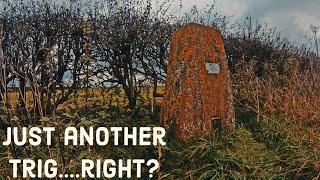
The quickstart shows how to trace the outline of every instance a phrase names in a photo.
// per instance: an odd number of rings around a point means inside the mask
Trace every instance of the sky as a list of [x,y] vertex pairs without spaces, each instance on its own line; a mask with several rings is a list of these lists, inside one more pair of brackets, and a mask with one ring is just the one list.
[[[215,8],[221,15],[232,16],[231,20],[234,22],[238,22],[240,23],[244,22],[245,18],[250,14],[253,20],[257,19],[262,22],[269,24],[269,27],[276,27],[278,31],[280,31],[283,36],[288,37],[290,41],[296,42],[299,44],[304,43],[308,43],[305,37],[307,34],[310,38],[311,34],[310,25],[314,25],[320,27],[320,0],[173,0],[174,4],[172,6],[179,7],[181,1],[184,9],[191,9],[193,5],[197,5],[198,8],[204,7],[215,2]],[[156,1],[161,2],[165,0],[151,0],[154,4]],[[53,0],[56,2],[69,1],[67,0]],[[0,7],[1,5],[3,0],[0,0]],[[318,34],[318,38],[320,38],[320,31]]]
[[[243,22],[245,18],[250,14],[253,19],[257,19],[270,25],[270,27],[276,27],[278,31],[280,31],[282,35],[288,37],[292,41],[299,43],[306,43],[307,41],[305,37],[307,35],[311,36],[310,25],[314,25],[320,27],[320,0],[216,0],[215,8],[222,15],[233,16],[231,21],[238,22]],[[199,7],[204,7],[208,4],[212,3],[214,0],[184,0],[182,5],[186,8],[190,8],[195,4]],[[317,36],[320,38],[320,31]]]

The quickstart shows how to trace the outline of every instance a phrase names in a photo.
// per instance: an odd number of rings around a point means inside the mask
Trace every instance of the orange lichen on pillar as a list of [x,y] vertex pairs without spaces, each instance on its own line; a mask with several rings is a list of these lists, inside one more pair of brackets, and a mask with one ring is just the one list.
[[184,26],[173,33],[167,71],[167,78],[165,84],[165,89],[161,117],[161,123],[174,129],[175,133],[178,138],[186,140],[197,135],[211,132],[212,128],[228,129],[234,127],[235,117],[234,119],[233,101],[229,75],[227,61],[220,31],[218,29],[197,24],[192,23]]

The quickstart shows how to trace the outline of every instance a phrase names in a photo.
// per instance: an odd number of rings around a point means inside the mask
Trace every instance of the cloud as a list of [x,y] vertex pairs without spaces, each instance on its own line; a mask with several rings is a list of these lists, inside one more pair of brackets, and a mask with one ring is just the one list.
[[[311,36],[310,25],[320,26],[320,19],[319,14],[320,4],[320,0],[250,0],[215,0],[215,7],[218,13],[222,15],[228,16],[232,16],[231,21],[240,23],[244,22],[245,18],[250,15],[254,20],[256,19],[268,24],[270,28],[275,27],[283,36],[288,37],[290,41],[294,41],[298,43],[306,43],[305,35]],[[173,6],[179,7],[180,3],[182,4],[184,11],[191,9],[195,5],[200,8],[203,8],[213,3],[213,0],[174,0]]]
[[290,41],[295,41],[299,43],[305,43],[305,35],[310,35],[310,25],[320,26],[319,10],[320,6],[320,0],[303,0],[305,1],[297,0],[258,0],[217,0],[217,8],[218,12],[224,13],[226,15],[233,15],[235,21],[241,22],[250,14],[252,18],[260,20],[267,23],[272,27],[276,27],[283,35],[288,37]]
[[229,16],[233,16],[234,19],[240,19],[247,11],[248,13],[248,8],[249,8],[247,3],[243,3],[242,1],[236,0],[217,0],[216,3],[216,7],[218,12],[223,14],[224,15]]

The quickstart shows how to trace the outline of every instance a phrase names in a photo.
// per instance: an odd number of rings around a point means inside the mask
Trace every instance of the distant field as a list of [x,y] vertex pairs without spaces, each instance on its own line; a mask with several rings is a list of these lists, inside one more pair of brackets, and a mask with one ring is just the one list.
[[[114,89],[116,88],[89,88],[88,91],[88,97],[87,102],[89,106],[93,104],[100,104],[104,105],[108,104],[117,105],[125,105],[127,102],[124,91],[122,88]],[[59,106],[59,109],[63,108],[68,104],[72,103],[75,105],[80,107],[84,105],[86,100],[86,90],[84,89],[79,89],[77,93],[70,96],[68,101],[65,103]],[[19,102],[19,91],[8,92],[8,97],[13,106],[15,106],[20,103]],[[150,102],[150,100],[152,93],[153,88],[149,88],[147,87],[142,90],[142,94],[140,98],[146,100],[150,99],[149,100],[144,102]],[[26,101],[27,107],[32,107],[34,103],[34,99],[31,91],[27,91],[26,94]],[[158,87],[157,93],[159,94],[163,94],[164,92],[164,87]],[[157,97],[155,98],[154,99],[155,103],[159,103],[163,102],[161,97]],[[61,96],[61,91],[57,91],[57,97]]]

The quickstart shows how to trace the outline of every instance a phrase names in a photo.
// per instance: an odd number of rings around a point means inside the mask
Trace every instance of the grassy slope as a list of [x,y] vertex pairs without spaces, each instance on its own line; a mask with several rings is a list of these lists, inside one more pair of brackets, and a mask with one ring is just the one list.
[[[320,151],[318,150],[319,142],[319,129],[308,127],[298,127],[288,120],[283,119],[273,120],[265,120],[262,122],[257,122],[247,114],[247,115],[238,118],[238,126],[234,132],[224,135],[215,132],[204,138],[199,138],[179,149],[174,146],[168,145],[172,148],[169,152],[177,155],[177,157],[172,159],[177,159],[178,165],[168,168],[168,173],[163,176],[172,179],[183,179],[186,177],[193,179],[228,178],[273,178],[277,179],[282,178],[290,179],[295,178],[304,178],[306,179],[319,178],[319,159]],[[174,164],[172,161],[167,164]],[[179,161],[183,159],[186,162]]]
[[[316,178],[320,172],[319,147],[320,137],[318,128],[310,127],[296,126],[292,121],[282,118],[270,120],[261,120],[259,123],[254,116],[247,113],[239,116],[236,130],[228,134],[222,134],[218,132],[213,132],[208,136],[201,138],[196,138],[188,143],[180,142],[172,139],[169,133],[166,138],[167,146],[161,147],[161,170],[159,174],[162,179],[186,179],[245,178],[273,178],[277,179],[282,178],[290,179],[295,178],[304,178],[309,179]],[[142,108],[139,112],[125,111],[109,108],[108,109],[99,107],[90,109],[88,120],[85,120],[79,109],[72,109],[65,113],[58,114],[63,119],[61,123],[65,126],[123,126],[158,126],[159,118],[159,106],[157,106],[155,113],[148,112],[148,107]],[[147,159],[158,158],[158,149],[152,146],[148,147],[136,147],[113,146],[109,145],[104,147],[69,147],[65,149],[66,159],[71,159],[75,162],[68,165],[66,170],[71,171],[77,170],[81,159],[85,158],[94,159],[105,159],[109,158],[113,159],[140,158]],[[8,150],[1,146],[0,162],[1,166],[0,171],[3,176],[11,174],[6,152]],[[36,158],[40,157],[44,159],[48,158],[42,148],[34,148],[30,157]],[[60,161],[58,148],[53,146],[52,151],[57,161]],[[143,174],[148,176],[148,169],[143,166]],[[48,118],[46,123],[53,123]]]
[[[201,138],[196,138],[188,143],[179,142],[171,139],[168,133],[167,140],[168,145],[161,149],[162,156],[161,159],[161,171],[160,175],[162,179],[200,179],[223,178],[277,178],[286,178],[290,179],[295,178],[305,178],[309,179],[317,177],[320,172],[319,165],[320,160],[318,158],[320,151],[318,151],[319,140],[318,129],[310,127],[299,127],[288,120],[282,118],[271,120],[264,120],[256,123],[256,119],[253,115],[245,114],[238,118],[238,126],[235,131],[228,134],[222,134],[218,132],[213,132],[208,136]],[[157,158],[156,148],[152,147],[136,147],[132,148],[122,147],[109,155],[111,157],[130,157]],[[146,111],[133,123],[125,118],[113,125],[128,126],[157,126],[157,117],[159,116]],[[122,152],[120,155],[116,152]]]
[[[161,148],[161,171],[160,176],[164,179],[199,179],[222,178],[266,178],[290,178],[302,177],[310,179],[319,175],[319,161],[318,157],[320,153],[317,149],[319,140],[318,129],[314,129],[310,127],[298,127],[288,120],[284,119],[266,120],[257,123],[254,116],[247,114],[238,117],[238,126],[234,132],[225,135],[215,132],[203,138],[196,138],[192,141],[188,143],[178,142],[172,139],[168,133],[167,138],[168,146]],[[112,115],[105,125],[112,126],[158,126],[159,106],[155,114],[149,112],[147,108],[139,112],[135,117],[131,111],[119,119],[119,114]],[[107,156],[111,158],[158,158],[156,147],[110,147]],[[101,123],[101,111],[99,111],[96,117]],[[311,138],[310,132],[317,134]],[[92,119],[94,119],[94,112]],[[113,117],[114,119],[109,121]]]

